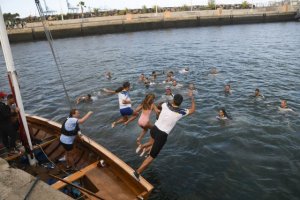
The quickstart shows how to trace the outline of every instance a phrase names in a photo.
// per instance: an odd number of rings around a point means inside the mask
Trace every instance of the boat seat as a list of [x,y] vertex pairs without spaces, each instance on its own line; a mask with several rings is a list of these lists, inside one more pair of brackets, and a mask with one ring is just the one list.
[[[98,160],[97,162],[95,162],[78,171],[76,171],[76,172],[72,174],[67,177],[64,178],[66,181],[71,182],[75,181],[81,178],[89,171],[95,168],[97,168],[97,166],[99,162]],[[51,185],[51,187],[57,190],[58,190],[66,186],[67,184],[61,181],[57,181],[57,182]]]
[[45,153],[48,155],[49,155],[54,151],[55,151],[60,145],[61,147],[60,142],[58,139],[54,141],[49,145],[45,148],[44,149]]
[[53,160],[53,161],[57,160],[65,154],[65,150],[63,146],[61,145],[59,145],[58,148],[55,149],[55,151],[52,151],[51,154],[48,154],[49,159]]
[[104,199],[109,200],[109,199],[113,200],[117,199],[128,200],[136,199],[137,195],[127,186],[127,184],[114,174],[109,167],[98,167],[88,171],[85,175],[93,184],[99,190],[96,194],[100,196],[104,197]]

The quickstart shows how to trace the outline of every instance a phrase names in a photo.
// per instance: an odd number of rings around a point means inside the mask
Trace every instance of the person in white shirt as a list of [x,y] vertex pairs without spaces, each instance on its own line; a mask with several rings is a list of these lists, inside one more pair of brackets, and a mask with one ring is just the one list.
[[152,162],[155,159],[166,142],[169,134],[176,124],[178,120],[185,116],[189,115],[195,112],[195,103],[194,98],[192,93],[189,93],[192,103],[190,109],[183,109],[179,107],[182,103],[183,99],[182,95],[178,94],[175,95],[172,103],[162,103],[162,110],[157,121],[155,123],[153,127],[150,132],[151,135],[149,143],[153,144],[150,154],[144,161],[138,169],[133,172],[133,177],[139,181],[139,176]]
[[[119,99],[119,103],[120,113],[122,116],[122,117],[112,123],[111,126],[113,129],[118,123],[122,123],[127,121],[129,116],[134,114],[132,109],[130,95],[129,97],[130,83],[128,82],[124,82],[122,87],[121,87],[114,91],[110,92],[111,93],[118,94]],[[109,92],[108,89],[107,92]]]

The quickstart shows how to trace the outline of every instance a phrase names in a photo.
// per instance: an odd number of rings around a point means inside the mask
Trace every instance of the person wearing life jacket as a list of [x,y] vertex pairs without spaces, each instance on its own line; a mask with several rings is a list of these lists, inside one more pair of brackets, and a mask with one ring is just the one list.
[[80,115],[79,110],[75,109],[71,109],[69,117],[66,119],[62,125],[61,130],[60,142],[66,151],[66,156],[65,154],[67,164],[66,168],[75,167],[72,158],[72,152],[75,140],[78,135],[81,136],[79,125],[83,123],[91,116],[93,112],[89,111],[84,117],[80,118],[79,119]]

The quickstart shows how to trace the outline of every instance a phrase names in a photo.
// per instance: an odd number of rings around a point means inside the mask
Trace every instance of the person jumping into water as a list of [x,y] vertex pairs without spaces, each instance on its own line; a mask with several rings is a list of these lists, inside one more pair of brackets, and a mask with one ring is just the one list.
[[136,113],[136,115],[132,116],[128,121],[124,123],[126,125],[137,117],[137,112],[138,114],[141,110],[142,112],[142,113],[138,121],[138,125],[143,129],[141,133],[137,139],[137,143],[138,147],[137,146],[136,153],[137,153],[141,150],[143,150],[141,154],[141,157],[146,151],[148,146],[151,146],[151,144],[149,145],[142,145],[141,142],[142,139],[149,129],[151,129],[153,126],[150,121],[150,116],[153,109],[156,113],[157,114],[159,114],[160,110],[158,110],[158,109],[154,103],[155,95],[152,93],[149,94],[147,94],[142,103],[135,109],[134,113]]
[[133,176],[138,182],[140,174],[152,163],[152,161],[155,159],[166,142],[169,134],[176,124],[178,120],[185,116],[189,115],[195,112],[195,103],[194,98],[192,93],[188,93],[191,98],[191,109],[183,109],[179,107],[182,103],[183,99],[182,95],[176,94],[172,103],[162,103],[162,110],[158,119],[153,126],[150,131],[151,137],[149,142],[153,144],[150,154],[143,162],[139,168],[133,172]]
[[122,117],[116,121],[114,121],[111,125],[112,129],[113,128],[119,123],[125,122],[128,120],[128,116],[132,115],[133,113],[133,111],[131,107],[131,100],[129,94],[130,87],[130,83],[128,82],[124,82],[122,87],[120,87],[116,90],[114,91],[106,89],[103,91],[105,91],[112,94],[118,94],[119,100],[120,114],[121,112]]

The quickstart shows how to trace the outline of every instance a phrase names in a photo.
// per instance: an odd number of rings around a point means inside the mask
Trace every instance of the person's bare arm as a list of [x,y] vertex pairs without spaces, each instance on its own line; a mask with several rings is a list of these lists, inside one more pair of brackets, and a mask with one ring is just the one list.
[[193,113],[194,113],[196,108],[195,107],[195,102],[192,90],[190,93],[189,91],[189,95],[191,99],[191,108],[187,109],[189,110],[189,115]]
[[81,124],[83,123],[91,116],[93,112],[91,111],[89,111],[85,116],[78,120],[78,123]]
[[153,108],[156,114],[159,114],[161,112],[154,103],[153,106]]
[[105,88],[103,88],[103,91],[110,94],[116,94],[116,91]]

